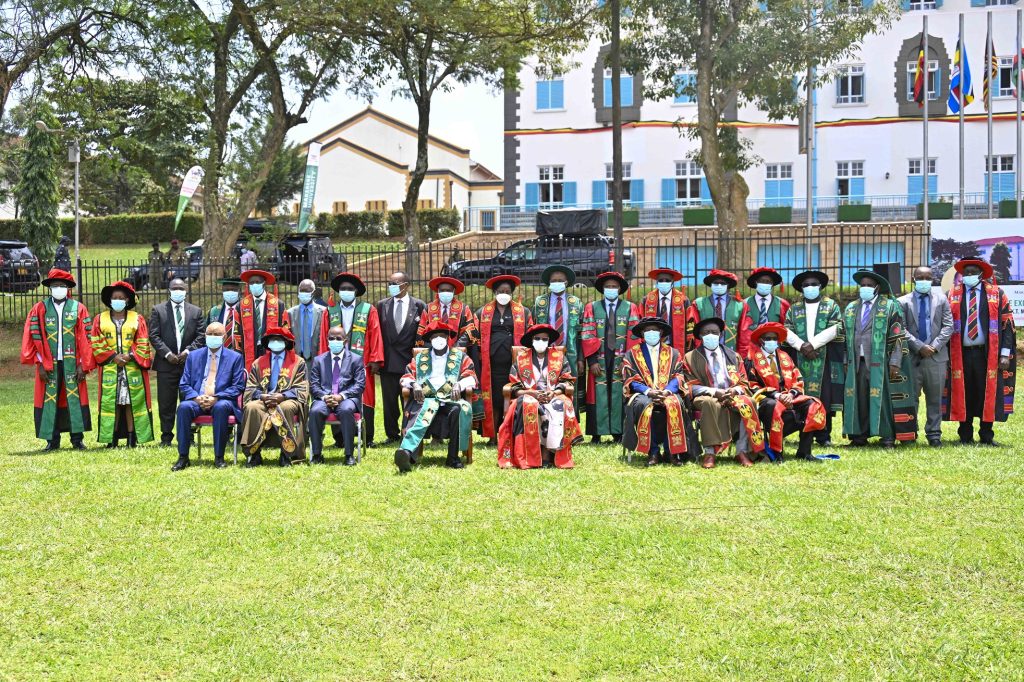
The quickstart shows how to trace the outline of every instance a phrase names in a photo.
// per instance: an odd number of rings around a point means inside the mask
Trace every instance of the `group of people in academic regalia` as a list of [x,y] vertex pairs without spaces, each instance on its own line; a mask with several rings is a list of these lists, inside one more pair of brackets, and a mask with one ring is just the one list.
[[[261,464],[266,448],[275,448],[282,467],[305,457],[322,464],[328,424],[347,465],[354,465],[358,433],[372,447],[377,375],[380,379],[384,430],[399,472],[408,472],[420,461],[425,440],[447,441],[446,467],[459,469],[472,459],[474,429],[497,449],[497,463],[502,468],[573,467],[573,449],[587,434],[595,444],[605,437],[647,457],[648,465],[694,461],[709,469],[729,450],[741,466],[784,459],[785,437],[797,433],[796,458],[816,461],[812,448],[831,444],[833,418],[842,412],[842,433],[857,447],[876,437],[884,447],[915,439],[921,394],[926,404],[925,436],[932,446],[941,443],[941,421],[956,421],[961,442],[973,442],[976,419],[980,443],[994,444],[993,422],[1004,421],[1013,409],[1016,349],[1012,311],[987,262],[969,259],[956,263],[957,282],[946,297],[926,266],[914,271],[914,290],[898,299],[884,276],[866,269],[854,274],[857,298],[843,308],[825,293],[831,281],[826,273],[809,269],[793,278],[794,302],[778,295],[783,279],[773,268],[757,267],[745,280],[753,294],[744,299],[734,293],[740,277],[715,268],[703,279],[708,292],[690,302],[678,271],[663,267],[650,271],[651,288],[633,297],[623,274],[609,271],[596,277],[594,300],[582,301],[571,267],[552,265],[541,274],[547,289],[528,306],[515,297],[521,279],[508,273],[486,281],[493,298],[475,311],[459,297],[466,287],[451,276],[430,279],[431,301],[413,298],[404,272],[390,276],[387,297],[375,305],[362,300],[367,288],[358,275],[344,272],[334,276],[327,301],[318,297],[315,282],[303,280],[291,307],[278,296],[274,274],[254,268],[221,281],[222,301],[206,312],[188,301],[188,284],[178,277],[167,282],[168,299],[155,305],[148,319],[136,311],[137,294],[127,282],[114,282],[100,292],[105,310],[94,317],[72,294],[76,283],[70,272],[54,268],[43,282],[50,294],[32,307],[24,328],[22,363],[36,366],[35,433],[54,451],[65,431],[79,450],[93,426],[85,375],[98,369],[98,441],[111,448],[156,440],[169,447],[177,434],[176,472],[190,466],[194,432],[201,424],[213,425],[214,465],[221,468],[232,433],[250,468]],[[158,425],[152,418],[150,372],[157,372]]]

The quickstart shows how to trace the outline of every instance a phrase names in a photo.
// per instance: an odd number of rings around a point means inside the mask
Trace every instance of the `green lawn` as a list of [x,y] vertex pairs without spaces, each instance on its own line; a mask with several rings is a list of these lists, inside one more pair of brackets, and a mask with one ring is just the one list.
[[896,453],[840,448],[841,461],[777,466],[649,469],[620,460],[617,446],[580,447],[575,471],[498,471],[493,451],[480,444],[474,465],[460,472],[441,468],[442,451],[428,451],[428,465],[403,478],[395,474],[389,451],[371,450],[361,467],[330,466],[215,470],[208,459],[181,474],[170,473],[175,451],[152,446],[112,452],[91,445],[86,453],[40,454],[31,429],[31,384],[8,365],[0,398],[0,596],[0,672],[12,679],[120,678],[430,680],[643,679],[1021,679],[1024,668],[1024,545],[1020,416],[998,430],[1001,449],[901,447]]

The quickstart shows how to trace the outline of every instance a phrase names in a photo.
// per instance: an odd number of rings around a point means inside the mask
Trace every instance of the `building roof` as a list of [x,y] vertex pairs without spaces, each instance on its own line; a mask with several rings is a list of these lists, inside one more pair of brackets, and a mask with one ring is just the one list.
[[[367,108],[318,134],[303,143],[303,148],[308,147],[310,142],[329,142],[328,138],[367,118],[371,118],[416,137],[418,132],[416,127],[368,106]],[[429,141],[434,144],[456,154],[468,157],[470,151],[433,135],[428,135]]]
[[1014,244],[1024,242],[1024,236],[1011,236],[987,238],[975,240],[971,240],[978,246],[993,246],[999,243]]

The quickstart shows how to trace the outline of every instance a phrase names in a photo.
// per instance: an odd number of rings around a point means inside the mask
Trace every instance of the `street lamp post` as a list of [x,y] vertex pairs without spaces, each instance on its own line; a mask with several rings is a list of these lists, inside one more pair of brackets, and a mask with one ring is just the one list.
[[[80,145],[77,137],[72,137],[68,142],[68,161],[74,165],[74,233],[76,269],[77,280],[81,281],[80,236],[80,209],[79,198],[80,176]],[[66,135],[67,131],[62,128],[49,128],[45,122],[36,120],[35,125],[39,131],[62,135]]]

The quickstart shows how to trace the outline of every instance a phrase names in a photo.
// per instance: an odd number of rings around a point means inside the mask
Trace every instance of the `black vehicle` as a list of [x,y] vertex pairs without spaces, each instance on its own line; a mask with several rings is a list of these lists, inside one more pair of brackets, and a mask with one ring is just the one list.
[[443,267],[440,274],[457,278],[467,284],[481,284],[497,274],[514,274],[520,277],[524,283],[539,284],[542,272],[550,265],[561,264],[571,267],[576,274],[578,283],[592,285],[599,274],[612,270],[619,270],[629,279],[633,277],[634,258],[630,249],[624,249],[624,262],[621,268],[616,266],[614,245],[609,237],[602,235],[581,236],[547,236],[516,242],[490,258],[452,261]]
[[344,254],[334,252],[329,232],[303,232],[286,234],[277,245],[274,260],[276,275],[280,281],[296,285],[304,279],[310,279],[322,283],[325,277],[328,282],[333,275],[347,268],[347,260]]
[[0,240],[0,291],[15,292],[26,292],[38,288],[40,281],[39,262],[37,257],[33,254],[27,243],[23,241],[7,240]]

